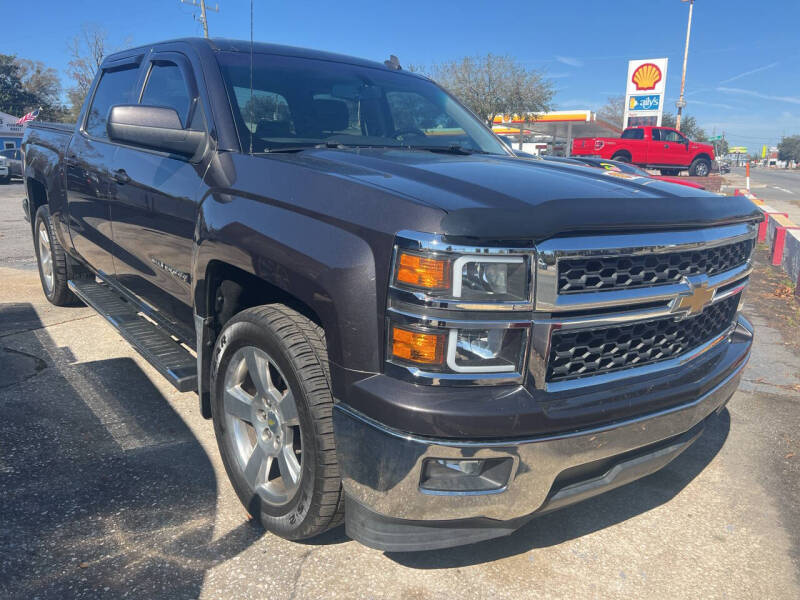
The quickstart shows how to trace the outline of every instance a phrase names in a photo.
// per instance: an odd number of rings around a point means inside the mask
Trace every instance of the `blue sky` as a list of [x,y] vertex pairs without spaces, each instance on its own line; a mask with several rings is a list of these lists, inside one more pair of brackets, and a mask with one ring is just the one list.
[[[678,95],[688,5],[678,0],[534,1],[516,2],[406,0],[389,2],[353,0],[321,1],[255,0],[255,38],[259,40],[322,49],[381,60],[393,52],[404,63],[422,64],[490,52],[509,55],[552,76],[557,89],[555,109],[598,108],[609,95],[623,94],[628,59],[668,57],[667,105],[673,108]],[[724,133],[731,143],[756,150],[764,143],[776,144],[781,135],[800,133],[800,65],[797,42],[800,37],[800,0],[696,0],[686,86],[688,109],[709,132]],[[66,87],[67,44],[86,22],[106,28],[112,46],[137,45],[168,38],[203,34],[199,23],[191,17],[196,10],[175,0],[83,0],[76,2],[45,0],[35,3],[35,14],[4,26],[0,51],[42,61],[60,71]],[[249,38],[249,0],[218,0],[220,13],[208,13],[211,36]],[[16,11],[21,3],[2,0],[0,9],[6,16]]]

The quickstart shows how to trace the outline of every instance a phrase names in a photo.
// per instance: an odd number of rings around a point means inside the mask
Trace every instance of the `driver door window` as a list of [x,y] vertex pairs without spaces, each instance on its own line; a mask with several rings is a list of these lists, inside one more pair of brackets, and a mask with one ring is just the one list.
[[671,130],[662,130],[662,140],[667,142],[671,142],[685,144],[686,140],[683,136],[676,132]]
[[140,103],[144,105],[174,108],[178,114],[184,128],[186,127],[192,100],[187,84],[179,67],[173,63],[163,62],[165,63],[154,63],[151,68]]

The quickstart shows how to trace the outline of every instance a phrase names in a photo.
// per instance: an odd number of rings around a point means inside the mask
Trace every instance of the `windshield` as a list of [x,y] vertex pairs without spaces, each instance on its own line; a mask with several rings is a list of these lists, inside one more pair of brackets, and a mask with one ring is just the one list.
[[400,72],[322,60],[261,54],[254,55],[252,94],[249,53],[219,53],[219,61],[232,106],[242,147],[247,151],[252,143],[252,152],[266,152],[316,146],[322,144],[333,146],[388,147],[509,155],[504,145],[479,121],[438,86],[424,79]]

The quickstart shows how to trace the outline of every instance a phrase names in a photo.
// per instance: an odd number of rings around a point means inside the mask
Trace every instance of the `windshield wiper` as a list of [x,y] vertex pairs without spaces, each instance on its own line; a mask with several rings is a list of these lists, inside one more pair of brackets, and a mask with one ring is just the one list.
[[324,142],[322,143],[304,145],[268,148],[263,151],[265,153],[288,153],[299,152],[311,149],[342,149],[347,147],[339,142]]
[[455,154],[460,155],[483,154],[488,154],[490,153],[480,150],[475,150],[466,148],[458,144],[454,144],[447,146],[440,146],[432,145],[428,146],[414,145],[405,146],[413,150],[420,150],[432,152]]

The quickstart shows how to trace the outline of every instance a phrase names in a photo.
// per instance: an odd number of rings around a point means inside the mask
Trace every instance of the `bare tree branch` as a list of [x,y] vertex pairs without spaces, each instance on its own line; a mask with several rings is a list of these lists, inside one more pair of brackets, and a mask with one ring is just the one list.
[[550,109],[554,91],[552,83],[540,72],[527,68],[510,57],[488,54],[484,56],[466,57],[461,59],[432,65],[428,70],[419,66],[412,66],[411,70],[426,73],[433,79],[452,93],[481,119],[491,125],[497,115],[544,112]]
[[105,30],[96,26],[84,25],[80,34],[73,38],[68,47],[70,58],[67,71],[74,84],[68,93],[71,104],[71,112],[73,117],[77,118],[84,100],[88,92],[105,55],[108,51],[107,42],[107,34]]

